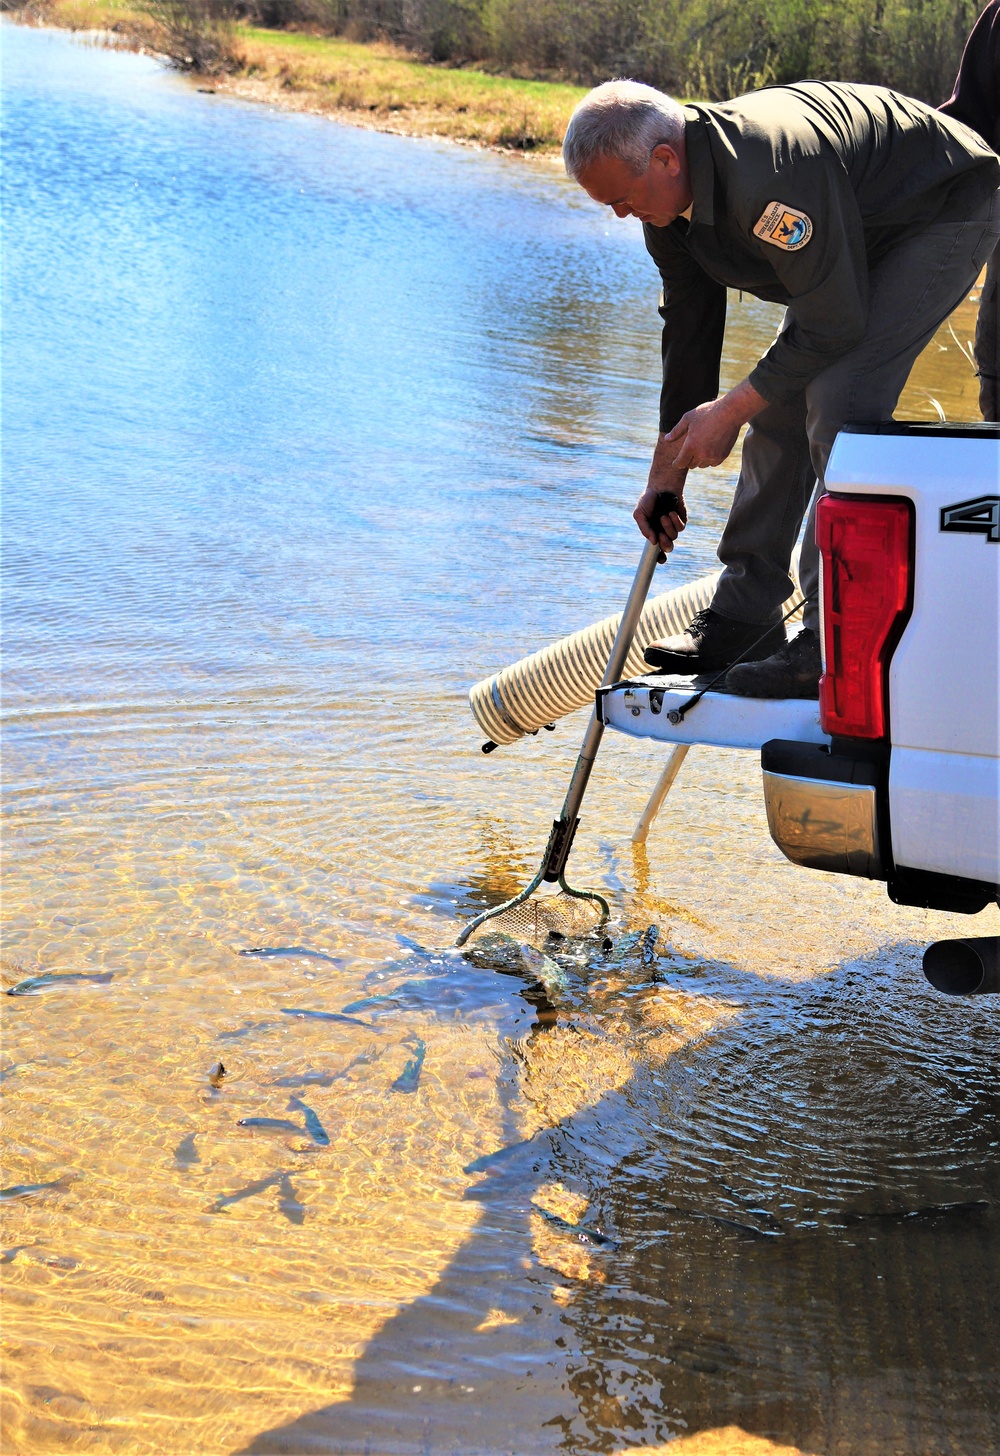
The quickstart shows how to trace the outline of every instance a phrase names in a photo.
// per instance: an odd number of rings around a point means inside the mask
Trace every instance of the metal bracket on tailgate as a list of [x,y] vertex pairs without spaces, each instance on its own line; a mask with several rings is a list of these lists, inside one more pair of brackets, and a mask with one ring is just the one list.
[[669,714],[687,703],[701,684],[698,678],[654,675],[619,682],[597,690],[597,713],[604,724],[628,735],[677,744],[696,744],[757,750],[767,740],[779,737],[798,740],[806,744],[828,744],[830,740],[820,727],[818,701],[802,699],[775,700],[743,697],[716,690],[708,691],[693,714],[679,722],[671,723]]

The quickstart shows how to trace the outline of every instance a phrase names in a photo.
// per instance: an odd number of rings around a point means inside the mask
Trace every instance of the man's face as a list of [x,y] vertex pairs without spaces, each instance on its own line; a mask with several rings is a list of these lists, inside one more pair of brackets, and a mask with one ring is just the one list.
[[692,199],[685,162],[674,149],[664,142],[653,149],[647,170],[637,177],[622,160],[605,156],[598,157],[579,177],[580,184],[592,199],[609,207],[621,218],[633,216],[656,227],[666,226],[691,206]]

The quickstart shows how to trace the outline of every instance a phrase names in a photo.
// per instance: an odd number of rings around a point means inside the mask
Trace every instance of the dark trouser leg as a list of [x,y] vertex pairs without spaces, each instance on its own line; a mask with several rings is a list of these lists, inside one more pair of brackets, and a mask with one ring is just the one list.
[[980,301],[975,343],[975,358],[980,380],[980,409],[985,421],[1000,421],[1000,248],[994,250],[987,267],[987,273]]
[[816,481],[807,435],[805,394],[798,394],[789,400],[768,406],[753,419],[744,440],[740,474],[730,514],[717,553],[725,568],[711,606],[722,615],[744,621],[766,623],[777,619],[780,606],[791,594],[794,586],[788,574],[791,554]]

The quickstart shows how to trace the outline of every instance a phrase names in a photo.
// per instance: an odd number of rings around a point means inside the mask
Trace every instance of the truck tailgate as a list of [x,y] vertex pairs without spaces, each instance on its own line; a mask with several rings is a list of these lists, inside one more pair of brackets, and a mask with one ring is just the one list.
[[606,725],[631,736],[678,744],[698,744],[758,750],[764,742],[777,738],[816,744],[830,743],[819,724],[819,704],[816,700],[746,698],[716,690],[708,693],[686,713],[681,723],[671,723],[668,713],[681,709],[698,689],[697,680],[652,674],[598,690],[599,711]]

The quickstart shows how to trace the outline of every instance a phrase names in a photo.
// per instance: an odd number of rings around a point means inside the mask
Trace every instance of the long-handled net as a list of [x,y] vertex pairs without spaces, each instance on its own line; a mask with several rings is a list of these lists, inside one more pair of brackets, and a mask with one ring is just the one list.
[[595,892],[573,890],[561,876],[556,893],[538,893],[543,882],[540,874],[516,897],[486,911],[463,929],[455,944],[462,945],[484,934],[501,934],[538,946],[552,935],[575,939],[585,937],[600,929],[607,921],[610,911],[607,901]]
[[[595,706],[590,719],[559,819],[554,821],[541,866],[532,881],[518,895],[479,914],[463,928],[455,943],[461,947],[488,922],[492,932],[507,933],[518,939],[536,940],[554,932],[571,938],[587,934],[605,925],[611,911],[605,898],[595,891],[573,889],[565,880],[565,868],[579,822],[579,813],[604,731],[604,725]],[[601,685],[606,687],[619,680],[627,659],[660,553],[658,545],[647,542],[638,566]],[[679,508],[676,496],[662,492],[657,503],[660,518]],[[557,884],[558,890],[554,894],[536,895],[543,883]]]

